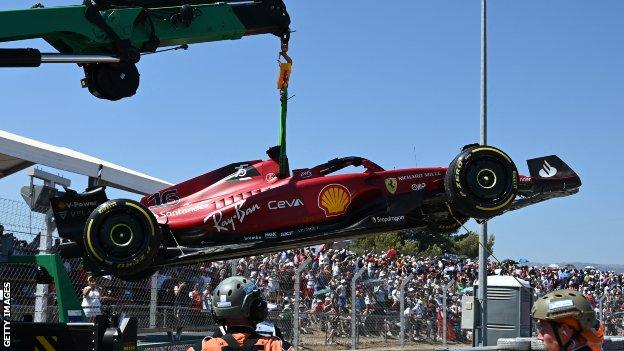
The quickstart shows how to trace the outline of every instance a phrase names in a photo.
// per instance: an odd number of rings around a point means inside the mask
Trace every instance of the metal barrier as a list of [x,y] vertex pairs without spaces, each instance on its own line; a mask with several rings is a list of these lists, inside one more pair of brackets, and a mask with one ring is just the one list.
[[[502,338],[497,340],[497,345],[493,346],[477,347],[455,347],[447,348],[443,347],[435,349],[438,351],[514,351],[529,351],[533,350],[538,351],[546,350],[544,344],[536,338],[524,338],[520,337],[518,338]],[[624,338],[620,337],[605,337],[602,349],[606,351],[624,351]]]

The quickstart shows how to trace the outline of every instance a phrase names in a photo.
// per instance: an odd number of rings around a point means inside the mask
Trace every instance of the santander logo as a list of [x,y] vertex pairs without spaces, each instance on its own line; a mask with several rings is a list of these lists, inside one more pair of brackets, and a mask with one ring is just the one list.
[[539,174],[540,177],[547,178],[553,177],[557,173],[557,169],[556,168],[551,166],[545,159],[544,163],[538,174]]

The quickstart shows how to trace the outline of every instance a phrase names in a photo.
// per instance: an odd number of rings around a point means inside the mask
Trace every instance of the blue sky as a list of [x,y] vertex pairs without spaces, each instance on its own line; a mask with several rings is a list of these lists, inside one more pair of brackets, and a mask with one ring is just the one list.
[[[294,25],[290,52],[294,60],[288,130],[289,156],[292,168],[308,167],[335,157],[353,155],[367,157],[386,168],[447,165],[464,144],[479,141],[480,47],[480,0],[430,1],[287,1]],[[523,173],[528,173],[524,159],[556,153],[578,172],[584,183],[579,195],[540,204],[491,220],[489,228],[496,236],[495,254],[499,259],[525,257],[538,262],[581,261],[600,263],[622,263],[624,240],[620,222],[624,211],[621,156],[624,109],[624,2],[618,0],[590,1],[489,1],[489,143],[508,151]],[[80,88],[81,69],[71,65],[48,65],[38,69],[0,69],[3,130],[83,152],[175,183],[231,162],[264,157],[264,150],[277,143],[279,104],[276,85],[278,40],[271,36],[255,36],[240,40],[193,45],[188,52],[164,53],[143,58],[139,64],[142,83],[137,96],[115,103],[96,99]],[[18,187],[27,183],[27,177],[22,173],[0,180],[0,197],[18,199]],[[42,40],[5,44],[1,47],[34,47],[51,50]],[[0,9],[28,8],[33,1],[3,1]],[[75,1],[45,2],[47,6],[79,3]],[[77,189],[87,182],[75,176]]]

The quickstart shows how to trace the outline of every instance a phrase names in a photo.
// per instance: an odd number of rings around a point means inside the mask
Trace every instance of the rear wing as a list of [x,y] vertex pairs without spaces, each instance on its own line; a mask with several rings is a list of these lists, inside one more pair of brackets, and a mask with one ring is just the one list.
[[87,219],[98,206],[108,200],[104,187],[98,186],[99,187],[88,188],[85,192],[79,193],[68,188],[63,195],[51,198],[50,200],[55,222],[60,238],[69,239],[76,242],[82,242],[82,235]]
[[531,181],[533,185],[533,191],[541,192],[545,191],[564,190],[579,188],[582,183],[577,173],[556,155],[552,155],[528,160],[527,161],[531,177]]

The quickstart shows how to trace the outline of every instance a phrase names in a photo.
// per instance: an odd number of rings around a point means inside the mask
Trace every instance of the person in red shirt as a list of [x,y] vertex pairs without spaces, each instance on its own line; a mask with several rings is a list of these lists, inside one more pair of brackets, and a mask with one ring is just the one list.
[[195,284],[193,290],[189,293],[189,297],[191,300],[191,307],[196,310],[201,311],[202,307],[203,298],[202,297],[202,293],[199,288],[199,284]]

